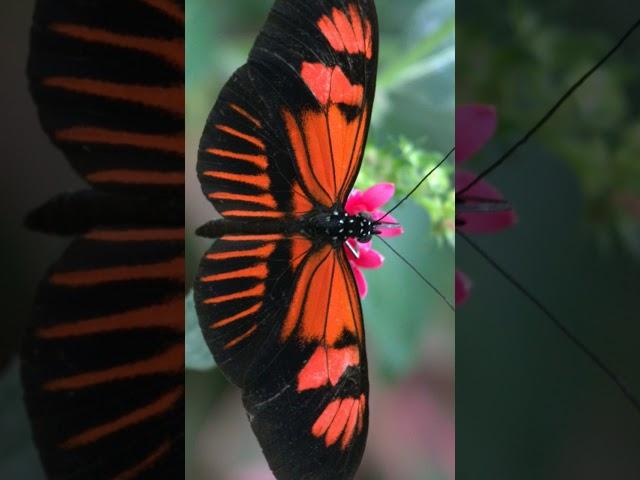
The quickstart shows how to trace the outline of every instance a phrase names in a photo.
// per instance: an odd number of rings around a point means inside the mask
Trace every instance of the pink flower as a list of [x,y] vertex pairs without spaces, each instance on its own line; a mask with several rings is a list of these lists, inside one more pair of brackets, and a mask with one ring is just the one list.
[[[456,111],[456,164],[461,164],[478,152],[495,133],[497,121],[495,107],[489,105],[471,104],[458,107]],[[466,233],[493,233],[512,226],[517,220],[515,212],[510,208],[501,210],[496,208],[483,211],[468,211],[456,213],[456,228]],[[456,197],[456,206],[487,206],[504,204],[504,199],[500,192],[483,179],[466,191]],[[471,284],[470,280],[461,272],[456,272],[455,284],[456,288],[456,305],[464,302],[468,297]],[[456,168],[455,181],[456,192],[459,192],[476,179],[476,175],[469,171]]]
[[[350,215],[356,215],[363,212],[369,213],[373,220],[378,220],[385,216],[385,212],[380,208],[392,198],[395,192],[395,186],[391,183],[380,183],[364,191],[353,189],[348,198],[345,207],[346,212]],[[352,248],[359,253],[357,258],[347,246],[344,247],[356,281],[360,297],[364,299],[368,290],[366,279],[361,269],[371,269],[380,268],[383,264],[384,258],[379,252],[372,248],[372,242],[362,243],[354,239],[347,240]],[[380,236],[387,237],[399,236],[403,233],[402,227],[380,229]],[[390,215],[385,217],[384,222],[397,223],[396,219]]]
[[455,273],[455,301],[456,305],[460,305],[464,303],[468,298],[470,293],[471,285],[471,281],[463,272],[456,270]]

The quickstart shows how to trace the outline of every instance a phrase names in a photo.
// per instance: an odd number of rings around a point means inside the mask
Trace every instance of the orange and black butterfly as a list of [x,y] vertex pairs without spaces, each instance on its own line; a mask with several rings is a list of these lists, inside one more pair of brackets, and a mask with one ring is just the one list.
[[343,208],[360,169],[370,121],[376,81],[378,34],[375,6],[372,0],[277,0],[244,66],[240,67],[225,85],[207,121],[200,144],[197,171],[204,193],[222,217],[199,228],[199,235],[218,238],[201,261],[195,288],[195,300],[203,333],[219,367],[231,381],[241,387],[250,422],[274,474],[280,479],[348,479],[354,476],[364,451],[368,425],[368,385],[365,339],[359,295],[344,248],[347,238],[369,241],[384,226],[365,215],[349,216]]
[[84,1],[76,0],[38,0],[34,17],[28,72],[32,93],[45,131],[91,188],[60,195],[32,213],[26,222],[31,228],[48,233],[72,235],[76,238],[52,267],[38,289],[33,321],[26,334],[22,352],[22,373],[26,402],[34,436],[47,476],[58,479],[109,479],[176,478],[183,473],[184,347],[183,338],[184,242],[184,99],[184,2],[177,0]]

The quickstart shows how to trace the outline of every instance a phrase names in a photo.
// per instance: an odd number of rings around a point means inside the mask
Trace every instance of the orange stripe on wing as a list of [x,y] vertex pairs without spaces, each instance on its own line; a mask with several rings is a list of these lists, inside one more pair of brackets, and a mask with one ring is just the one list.
[[159,374],[177,373],[183,371],[185,344],[181,344],[170,348],[158,355],[138,362],[134,362],[103,370],[94,371],[49,381],[44,384],[43,388],[48,391],[77,390],[120,380],[137,378],[143,376]]
[[224,180],[235,182],[248,184],[263,190],[268,190],[270,187],[270,180],[268,176],[264,174],[256,175],[250,175],[213,171],[204,171],[203,175]]
[[220,328],[236,321],[240,319],[244,318],[257,312],[262,306],[262,302],[260,302],[255,305],[234,315],[221,320],[211,325],[210,328],[215,329]]
[[115,33],[106,30],[89,27],[82,25],[59,23],[51,24],[51,29],[60,34],[88,42],[108,45],[123,48],[141,51],[159,57],[181,69],[184,69],[184,42],[181,40],[167,40]]
[[247,338],[251,335],[257,330],[257,326],[253,325],[252,327],[243,334],[228,342],[224,347],[224,349],[228,349],[233,347],[235,346]]
[[327,406],[322,413],[318,418],[312,427],[312,434],[317,437],[321,437],[326,433],[339,409],[341,401],[339,399],[331,402]]
[[84,336],[116,331],[146,328],[168,328],[180,331],[184,329],[183,315],[184,311],[184,300],[179,297],[163,305],[156,305],[88,320],[64,323],[50,327],[41,328],[37,330],[37,336],[44,339],[51,339]]
[[259,128],[263,128],[261,122],[250,114],[244,109],[236,104],[231,103],[233,104],[229,104],[230,108],[232,109],[247,119],[252,123]]
[[179,154],[184,154],[184,135],[167,135],[135,133],[130,132],[105,129],[97,127],[69,127],[71,128],[55,131],[55,138],[60,141],[79,143],[91,143],[131,147],[135,147],[150,150],[156,150]]
[[209,260],[222,260],[234,258],[242,258],[251,257],[266,258],[274,252],[275,248],[275,243],[269,243],[267,245],[253,249],[247,250],[237,250],[233,251],[208,254],[205,256]]
[[360,405],[358,400],[354,399],[350,412],[349,417],[346,423],[344,431],[342,436],[341,449],[345,450],[353,438],[354,437],[360,411]]
[[[316,179],[316,175],[320,174],[324,178],[327,171],[325,164],[330,164],[331,158],[310,158],[307,152],[307,147],[305,142],[306,134],[309,130],[305,120],[305,134],[304,136],[294,116],[289,112],[284,109],[283,114],[289,139],[295,156],[296,164],[306,187],[317,202],[327,207],[331,208],[334,202],[330,195]],[[321,112],[319,115],[323,119],[322,124],[317,125],[326,132],[326,121],[324,116]],[[311,130],[317,143],[317,136],[319,132],[314,130],[312,126]]]
[[181,23],[184,23],[184,12],[180,9],[178,5],[169,0],[140,0],[156,9],[161,11]]
[[137,464],[114,477],[114,480],[131,480],[137,478],[140,474],[153,466],[157,461],[168,453],[172,444],[170,440],[166,440],[156,449],[143,460]]
[[82,287],[114,282],[148,279],[167,279],[182,280],[184,275],[184,258],[176,258],[169,261],[145,265],[123,266],[100,268],[92,270],[65,272],[53,274],[50,278],[51,284],[73,287]]
[[88,181],[94,183],[116,183],[136,185],[166,185],[175,186],[184,184],[184,172],[169,172],[138,170],[105,170],[91,173],[86,176]]
[[44,85],[84,94],[88,94],[113,99],[122,100],[162,109],[182,116],[184,112],[184,89],[180,87],[167,87],[132,85],[97,80],[69,77],[50,77],[43,80]]
[[215,128],[238,138],[240,138],[254,145],[263,151],[265,148],[265,144],[261,140],[256,137],[243,133],[226,125],[216,124]]
[[360,13],[355,5],[349,6],[349,17],[342,11],[334,7],[331,16],[325,15],[320,18],[316,24],[332,48],[338,52],[347,52],[350,54],[363,53],[368,60],[372,58],[373,48],[370,22],[365,19],[363,24]]
[[95,230],[86,234],[84,238],[90,240],[108,242],[134,242],[157,241],[179,241],[184,239],[184,229],[180,228],[178,229],[146,229],[124,230]]
[[228,210],[223,212],[223,216],[228,217],[247,217],[258,218],[262,217],[269,218],[281,218],[285,216],[284,212],[270,211],[256,211],[234,210]]
[[226,235],[220,238],[221,241],[260,241],[269,242],[281,240],[285,237],[281,234],[259,234],[257,235]]
[[250,289],[242,291],[210,298],[203,301],[203,303],[208,304],[216,304],[239,299],[262,296],[265,292],[265,285],[261,283]]
[[214,148],[210,148],[206,150],[210,154],[222,157],[227,158],[235,159],[244,161],[249,162],[262,169],[267,169],[268,163],[266,155],[245,154]]
[[265,279],[269,273],[265,263],[259,263],[257,265],[243,269],[235,270],[228,272],[206,276],[201,278],[201,282],[213,282],[241,278],[252,278]]
[[331,446],[337,442],[342,434],[344,432],[356,399],[352,398],[344,398],[341,402],[340,406],[326,433],[325,440],[325,446]]
[[149,418],[157,416],[162,414],[173,407],[183,396],[183,387],[178,387],[145,406],[142,407],[111,421],[85,431],[68,439],[59,446],[64,449],[72,449],[95,442],[109,435],[141,422]]
[[251,195],[238,194],[227,192],[215,192],[208,195],[209,198],[216,200],[225,200],[238,201],[262,205],[269,208],[277,209],[277,204],[274,198],[271,194]]

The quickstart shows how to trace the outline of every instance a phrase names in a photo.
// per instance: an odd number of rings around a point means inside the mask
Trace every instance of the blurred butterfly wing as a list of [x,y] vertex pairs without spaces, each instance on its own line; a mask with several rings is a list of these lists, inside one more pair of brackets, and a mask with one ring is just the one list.
[[81,176],[98,189],[136,191],[144,189],[166,193],[169,188],[182,191],[184,184],[184,2],[177,0],[146,0],[106,2],[88,2],[76,0],[38,0],[34,16],[28,70],[32,94],[37,106],[43,128]]
[[26,334],[22,352],[22,374],[26,402],[35,440],[48,475],[52,478],[70,479],[105,478],[157,478],[167,474],[172,479],[183,472],[183,370],[184,366],[183,321],[183,231],[182,227],[147,229],[117,228],[94,230],[75,240],[53,267],[38,289],[35,304],[33,323]]
[[249,220],[279,219],[303,214],[318,206],[329,208],[343,204],[355,181],[362,159],[374,97],[377,63],[377,20],[372,0],[346,1],[325,1],[277,0],[250,54],[248,63],[240,68],[225,85],[206,123],[199,149],[198,174],[204,193],[225,218]]
[[[76,203],[66,206],[67,210],[94,213],[110,208],[109,220],[98,227],[68,229],[84,232],[55,264],[37,291],[33,321],[26,332],[22,353],[22,373],[26,402],[35,440],[48,475],[53,478],[144,478],[175,477],[183,473],[183,287],[183,230],[178,217],[163,223],[161,214],[151,222],[143,210],[125,211],[130,204],[151,206],[154,212],[180,211],[183,187],[183,38],[184,2],[171,0],[92,2],[77,0],[40,0],[36,3],[28,71],[32,92],[45,131],[83,177],[95,188],[82,196],[71,196]],[[50,230],[63,219],[45,215]],[[117,204],[100,204],[111,195]],[[91,200],[93,210],[80,200]]]

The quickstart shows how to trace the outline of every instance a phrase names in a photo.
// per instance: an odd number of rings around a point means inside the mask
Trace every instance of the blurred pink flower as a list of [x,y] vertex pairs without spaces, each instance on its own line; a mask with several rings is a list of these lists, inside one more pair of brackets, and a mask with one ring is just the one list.
[[276,480],[273,474],[270,470],[266,465],[258,465],[246,467],[237,470],[229,480]]
[[[456,164],[462,164],[479,151],[495,133],[497,121],[495,106],[478,104],[468,104],[456,108]],[[497,210],[456,212],[456,227],[465,233],[493,233],[512,226],[518,219],[513,209]],[[456,197],[456,205],[472,206],[477,205],[498,204],[503,202],[504,198],[498,190],[484,180],[480,180],[467,191]],[[456,290],[456,304],[460,304],[468,298],[471,282],[462,272],[456,272],[455,284]],[[477,178],[475,174],[469,171],[457,168],[455,176],[456,193],[462,190]]]
[[470,293],[471,285],[471,281],[463,272],[456,270],[455,273],[455,301],[456,305],[460,305],[464,303],[468,298]]
[[[348,198],[345,207],[346,212],[350,215],[356,215],[363,212],[368,213],[374,220],[378,220],[385,216],[385,212],[380,208],[392,198],[395,192],[395,185],[391,183],[381,183],[373,186],[363,192],[357,189],[353,189]],[[383,264],[384,258],[379,252],[372,248],[372,242],[361,243],[354,239],[347,240],[352,248],[360,254],[357,258],[347,246],[344,247],[356,281],[360,297],[364,299],[367,294],[368,286],[365,277],[361,269],[371,269],[380,268]],[[402,227],[381,229],[380,236],[387,237],[399,236],[403,233]],[[395,218],[390,215],[385,217],[385,222],[398,223]]]

